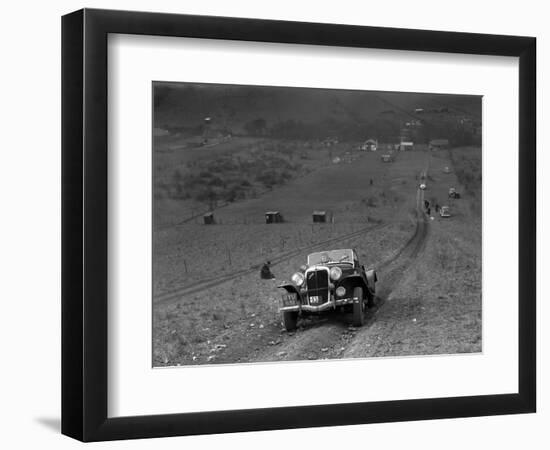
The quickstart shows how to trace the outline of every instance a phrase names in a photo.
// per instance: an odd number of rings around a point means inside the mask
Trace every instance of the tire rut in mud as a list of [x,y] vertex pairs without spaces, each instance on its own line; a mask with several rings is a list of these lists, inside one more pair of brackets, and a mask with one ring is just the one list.
[[409,241],[403,246],[399,252],[388,260],[384,261],[379,267],[381,273],[385,272],[380,282],[380,287],[378,290],[378,300],[382,302],[386,300],[403,273],[414,261],[419,255],[425,246],[429,231],[429,224],[424,213],[421,211],[417,210],[416,225],[415,232]]
[[[399,283],[400,279],[408,268],[414,263],[424,250],[428,239],[430,223],[427,215],[424,213],[422,205],[424,200],[423,192],[419,190],[417,196],[416,219],[416,225],[415,232],[411,238],[396,255],[382,263],[380,267],[386,269],[386,275],[380,283],[381,287],[378,291],[378,300],[373,319],[369,325],[376,320],[376,315],[380,309],[388,299],[392,292]],[[357,334],[356,338],[345,351],[341,353],[341,357],[345,358],[370,357],[379,356],[383,353],[380,349],[381,344],[386,340],[379,336],[372,347],[369,342],[369,327],[363,327],[360,333]],[[384,336],[390,336],[398,323],[394,322],[388,324],[384,332]]]

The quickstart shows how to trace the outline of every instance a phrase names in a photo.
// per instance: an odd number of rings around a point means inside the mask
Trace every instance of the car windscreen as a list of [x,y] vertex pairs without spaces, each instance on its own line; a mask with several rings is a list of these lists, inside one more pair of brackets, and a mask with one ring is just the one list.
[[308,265],[335,263],[347,262],[348,263],[353,264],[353,251],[349,249],[343,250],[336,250],[320,252],[315,253],[308,255]]

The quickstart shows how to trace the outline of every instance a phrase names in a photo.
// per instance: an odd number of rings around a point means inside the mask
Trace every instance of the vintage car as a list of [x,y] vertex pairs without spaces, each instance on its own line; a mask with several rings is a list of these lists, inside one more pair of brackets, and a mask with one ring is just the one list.
[[449,206],[441,206],[439,210],[439,213],[440,217],[444,218],[448,218],[451,217],[450,210]]
[[375,299],[377,275],[374,269],[367,270],[359,263],[356,251],[352,249],[341,249],[313,253],[307,256],[307,264],[301,267],[299,271],[293,274],[289,283],[283,283],[277,287],[283,290],[279,311],[282,316],[283,325],[288,332],[296,329],[298,317],[310,314],[316,314],[339,309],[352,311],[353,326],[361,326],[364,322],[364,312],[366,308],[374,305]]

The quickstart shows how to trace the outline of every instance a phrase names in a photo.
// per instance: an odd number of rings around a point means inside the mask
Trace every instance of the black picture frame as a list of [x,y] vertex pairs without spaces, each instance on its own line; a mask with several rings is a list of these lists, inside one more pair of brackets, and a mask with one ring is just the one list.
[[[83,441],[92,441],[342,425],[536,412],[536,38],[528,37],[447,32],[233,18],[84,9],[62,17],[62,433]],[[111,418],[107,417],[108,384],[107,379],[107,193],[107,37],[109,33],[285,43],[489,55],[514,56],[519,58],[519,288],[517,293],[519,313],[519,393],[462,397],[322,405]]]

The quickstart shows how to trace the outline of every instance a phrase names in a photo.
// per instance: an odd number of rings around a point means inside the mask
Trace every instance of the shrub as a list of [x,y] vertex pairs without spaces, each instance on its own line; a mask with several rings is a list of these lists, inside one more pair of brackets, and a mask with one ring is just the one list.
[[367,198],[363,200],[365,204],[369,207],[377,207],[378,205],[378,200],[376,196],[375,196],[372,195]]

